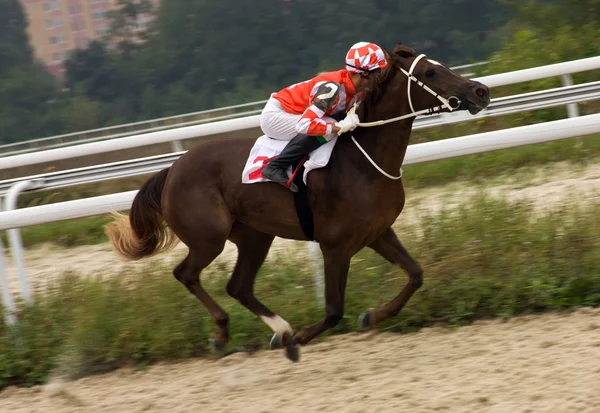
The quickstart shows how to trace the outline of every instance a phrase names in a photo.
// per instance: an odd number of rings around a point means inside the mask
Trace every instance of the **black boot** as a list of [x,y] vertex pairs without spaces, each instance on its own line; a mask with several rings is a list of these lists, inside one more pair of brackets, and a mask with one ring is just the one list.
[[[288,143],[280,154],[274,159],[268,163],[266,167],[262,171],[262,175],[266,178],[281,185],[286,186],[289,179],[286,171],[289,166],[300,161],[303,157],[319,147],[322,143],[318,140],[322,137],[303,135],[301,134],[296,136]],[[293,192],[298,192],[298,188],[292,181],[289,188]]]

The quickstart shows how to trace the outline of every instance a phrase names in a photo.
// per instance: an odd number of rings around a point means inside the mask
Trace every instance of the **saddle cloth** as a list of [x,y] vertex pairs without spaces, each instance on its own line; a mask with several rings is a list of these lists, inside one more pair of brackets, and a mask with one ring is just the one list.
[[[263,161],[278,155],[284,148],[289,141],[276,140],[264,135],[257,139],[251,150],[242,174],[242,182],[250,184],[260,182],[265,182],[270,181],[263,177],[261,173],[262,169],[266,166]],[[304,165],[303,181],[306,186],[308,173],[312,170],[326,166],[329,160],[338,137],[336,136],[330,141],[322,145],[311,153]],[[292,171],[291,165],[287,171],[289,177],[291,177]]]

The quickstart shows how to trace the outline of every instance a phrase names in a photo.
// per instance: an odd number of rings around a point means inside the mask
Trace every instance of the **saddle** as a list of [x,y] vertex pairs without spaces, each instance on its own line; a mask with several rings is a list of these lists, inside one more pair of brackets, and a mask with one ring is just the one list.
[[[277,140],[264,135],[257,139],[251,150],[245,166],[242,173],[242,183],[249,184],[269,181],[261,173],[268,160],[278,155],[284,148],[287,145],[288,141]],[[332,152],[338,138],[336,137],[321,146],[309,154],[308,158],[304,164],[304,169],[300,175],[304,184],[307,182],[307,176],[310,171],[326,166],[329,161]],[[288,177],[292,178],[293,169],[291,165],[287,171]]]
[[[307,190],[306,186],[308,173],[313,170],[321,168],[327,165],[338,137],[335,138],[321,146],[309,154],[307,159],[289,167],[287,171],[288,176],[298,187],[299,191],[293,194],[297,214],[304,233],[310,241],[314,240],[314,224],[312,212],[308,203]],[[249,184],[264,182],[270,181],[262,176],[261,172],[271,158],[275,157],[281,152],[288,142],[274,139],[264,135],[258,138],[251,150],[247,161],[242,173],[242,183]]]

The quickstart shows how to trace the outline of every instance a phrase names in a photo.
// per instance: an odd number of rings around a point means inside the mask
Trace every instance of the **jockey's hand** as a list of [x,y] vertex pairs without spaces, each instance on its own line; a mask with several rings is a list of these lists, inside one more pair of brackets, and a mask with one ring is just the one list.
[[336,124],[339,128],[338,135],[340,135],[344,133],[349,131],[353,131],[358,125],[360,122],[359,116],[354,113],[352,113],[347,115],[344,119],[337,123]]

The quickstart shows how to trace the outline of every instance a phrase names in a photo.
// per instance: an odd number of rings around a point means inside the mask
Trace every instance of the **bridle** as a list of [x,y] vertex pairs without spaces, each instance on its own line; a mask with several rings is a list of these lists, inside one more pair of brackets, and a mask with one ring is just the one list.
[[[461,105],[462,101],[456,96],[452,96],[445,98],[437,93],[427,85],[416,78],[413,73],[419,61],[427,56],[423,54],[417,56],[411,65],[408,72],[401,67],[397,69],[407,76],[408,80],[407,95],[411,113],[390,119],[371,122],[359,123],[358,126],[363,127],[370,127],[382,125],[389,123],[398,121],[421,115],[429,115],[442,112],[440,111],[447,109],[451,112],[457,110]],[[411,94],[411,86],[413,82],[437,98],[441,103],[441,105],[417,111],[414,110]],[[392,176],[381,169],[369,156],[352,135],[352,140],[363,154],[378,171],[388,178],[395,180],[402,178],[402,169],[400,169],[399,176]],[[358,103],[356,103],[347,113],[355,113]],[[439,63],[432,61],[435,65]]]
[[[397,67],[401,72],[407,76],[408,80],[407,95],[411,113],[390,119],[364,123],[359,123],[358,126],[365,127],[377,126],[425,114],[429,115],[439,113],[446,108],[451,112],[459,109],[462,102],[458,97],[452,96],[446,99],[437,93],[427,85],[416,78],[413,73],[417,65],[421,59],[426,58],[425,53],[417,56],[411,65],[408,72],[401,67]],[[415,111],[412,101],[411,90],[411,86],[413,82],[434,96],[442,103],[441,105],[425,109],[419,111]],[[439,63],[429,60],[432,62],[439,65]]]

